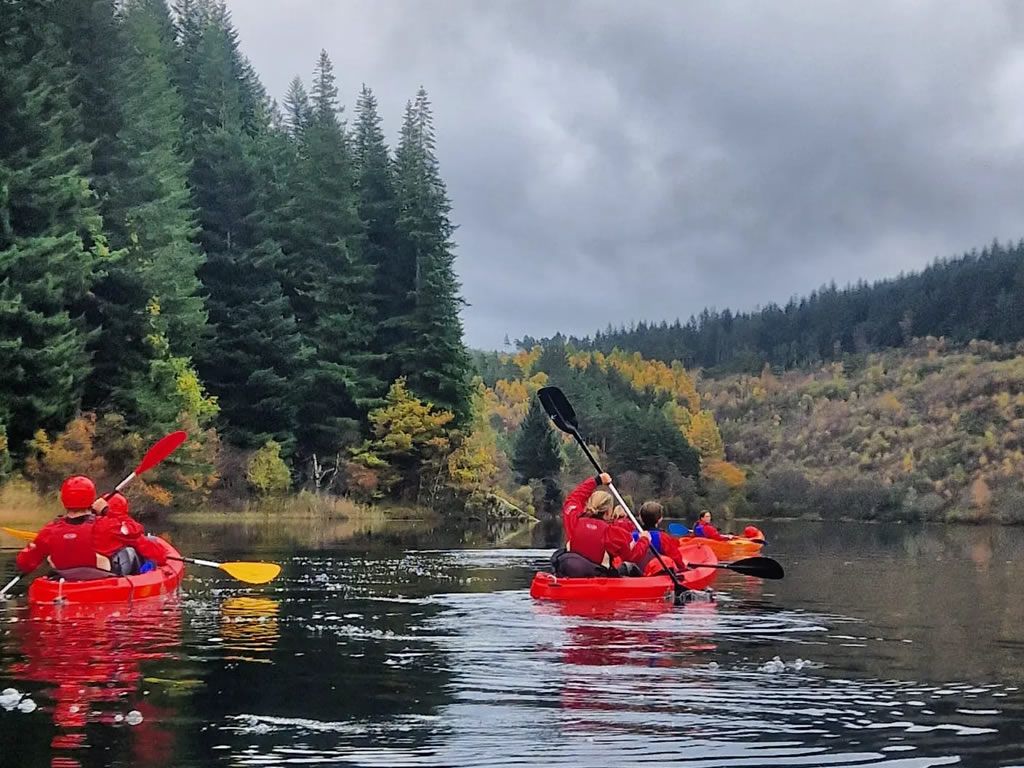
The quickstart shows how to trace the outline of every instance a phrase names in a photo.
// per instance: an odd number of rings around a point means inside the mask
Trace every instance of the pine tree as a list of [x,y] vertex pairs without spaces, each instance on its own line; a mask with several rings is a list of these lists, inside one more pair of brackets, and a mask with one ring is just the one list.
[[541,406],[538,398],[532,398],[530,408],[516,438],[512,467],[521,483],[536,479],[544,481],[546,485],[551,485],[561,470],[562,460],[557,438],[550,426],[548,418]]
[[406,287],[411,277],[413,302],[408,315],[398,314],[394,321],[402,339],[396,347],[400,371],[407,376],[410,389],[440,407],[453,412],[462,423],[469,417],[470,384],[469,380],[470,360],[463,343],[460,310],[463,304],[455,271],[452,237],[454,229],[449,218],[450,205],[435,154],[432,115],[426,92],[421,88],[414,102],[407,106],[396,162],[396,175],[399,206],[397,259],[401,267],[412,269],[392,291],[396,305],[401,306]]
[[309,124],[311,118],[310,106],[308,95],[300,78],[296,76],[291,82],[285,98],[285,124],[290,135],[298,140],[304,128]]
[[85,176],[90,162],[89,147],[79,139],[79,116],[70,103],[67,84],[71,81],[66,58],[47,6],[25,6],[5,3],[0,6],[0,24],[5,40],[0,49],[0,371],[0,411],[6,412],[6,430],[10,446],[16,454],[37,429],[59,429],[70,419],[79,404],[89,363],[85,348],[88,336],[77,312],[93,279],[97,262],[106,255],[93,196]]
[[401,261],[400,257],[410,251],[399,249],[397,228],[398,208],[393,165],[386,145],[374,94],[364,84],[357,103],[357,119],[354,138],[354,156],[357,178],[359,216],[365,227],[363,250],[364,259],[374,270],[373,292],[378,320],[372,348],[379,357],[380,378],[387,382],[394,381],[401,373],[400,356],[394,353],[401,345],[403,323],[407,324],[411,315],[415,270],[415,264]]
[[269,145],[269,125],[254,139],[243,125],[243,99],[239,95],[247,86],[237,79],[232,50],[233,38],[220,24],[210,22],[203,30],[193,62],[199,73],[193,103],[203,107],[190,115],[195,122],[189,126],[195,157],[190,176],[200,212],[201,242],[208,258],[200,273],[207,293],[210,323],[216,330],[200,355],[200,372],[212,392],[219,398],[224,434],[232,443],[254,449],[272,438],[289,450],[294,447],[298,394],[293,381],[302,365],[303,355],[295,321],[279,281],[280,247],[270,234],[275,220],[265,206],[270,195],[279,192],[277,182],[268,174],[272,166],[259,159]]
[[[117,159],[103,210],[105,225],[119,256],[95,288],[99,301],[97,324],[103,328],[94,345],[95,368],[89,401],[112,404],[140,425],[152,427],[153,415],[141,406],[154,395],[146,391],[157,370],[171,371],[173,367],[153,363],[183,357],[187,368],[206,328],[206,315],[197,271],[203,259],[194,239],[197,233],[196,214],[187,183],[188,165],[182,154],[182,102],[172,82],[174,50],[170,17],[162,0],[133,0],[122,9],[121,37],[123,45],[118,81],[118,111],[128,116],[114,143]],[[167,388],[156,381],[157,392]]]
[[369,410],[382,402],[385,386],[371,374],[375,359],[369,347],[373,334],[372,273],[361,256],[362,225],[358,216],[351,142],[340,117],[333,67],[325,51],[321,53],[315,70],[307,123],[298,136],[298,162],[292,185],[294,194],[289,225],[282,235],[286,259],[285,285],[304,341],[315,354],[302,383],[303,405],[300,415],[300,441],[303,454],[334,455],[357,437]]

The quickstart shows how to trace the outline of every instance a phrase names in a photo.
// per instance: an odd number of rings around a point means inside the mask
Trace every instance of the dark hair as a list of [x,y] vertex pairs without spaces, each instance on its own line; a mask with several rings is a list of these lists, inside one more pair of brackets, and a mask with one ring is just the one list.
[[655,501],[646,501],[641,506],[639,510],[640,521],[645,530],[652,530],[656,529],[664,514],[664,510],[663,505]]

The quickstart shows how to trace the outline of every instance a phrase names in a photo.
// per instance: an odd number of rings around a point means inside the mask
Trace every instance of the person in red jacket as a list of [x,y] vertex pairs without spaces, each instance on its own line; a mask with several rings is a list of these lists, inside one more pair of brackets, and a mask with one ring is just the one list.
[[635,543],[628,529],[615,524],[617,513],[614,497],[606,491],[596,489],[599,484],[609,485],[612,479],[606,472],[598,476],[586,479],[568,496],[563,507],[563,526],[567,541],[567,549],[556,552],[552,560],[557,575],[572,577],[588,577],[609,574],[609,567],[614,558],[620,558],[625,563],[635,564],[645,556],[651,536],[645,531]]
[[702,510],[694,526],[694,535],[720,541],[731,540],[735,536],[721,534],[711,523],[711,513],[707,510]]
[[140,558],[158,565],[166,564],[166,553],[163,547],[145,535],[145,528],[130,516],[128,499],[116,491],[105,498],[101,497],[91,506],[93,510],[101,512],[103,516],[98,519],[94,531],[94,547],[99,554],[109,559],[112,572],[122,575],[128,575],[140,572],[143,566]]
[[[20,551],[16,558],[16,567],[25,574],[33,571],[46,560],[66,578],[81,579],[102,577],[111,574],[130,575],[131,559],[118,554],[121,550],[136,548],[159,564],[166,562],[165,551],[157,544],[144,538],[142,526],[130,519],[126,520],[95,516],[93,506],[97,500],[95,485],[88,477],[74,475],[63,482],[60,495],[66,513],[42,528],[33,541]],[[138,554],[133,561],[138,565]]]
[[[652,575],[662,572],[666,566],[674,570],[686,569],[687,564],[681,553],[678,539],[659,529],[664,515],[663,505],[655,501],[648,501],[643,503],[639,510],[640,523],[649,534],[651,539],[651,546],[647,554],[638,564],[644,575]],[[656,556],[655,550],[662,555],[661,563]],[[634,533],[634,537],[639,535]]]

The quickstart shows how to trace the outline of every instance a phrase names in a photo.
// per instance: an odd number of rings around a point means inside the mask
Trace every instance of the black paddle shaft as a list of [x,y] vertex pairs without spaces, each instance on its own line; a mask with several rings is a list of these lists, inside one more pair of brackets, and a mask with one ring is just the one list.
[[[537,393],[543,408],[558,428],[565,433],[572,435],[599,474],[604,472],[583,439],[579,432],[576,414],[563,392],[557,387],[543,387]],[[686,589],[672,570],[668,567],[652,541],[648,544],[663,569],[673,581],[677,600]],[[617,492],[613,485],[609,485],[614,494],[623,507],[633,524],[642,532],[642,527]]]

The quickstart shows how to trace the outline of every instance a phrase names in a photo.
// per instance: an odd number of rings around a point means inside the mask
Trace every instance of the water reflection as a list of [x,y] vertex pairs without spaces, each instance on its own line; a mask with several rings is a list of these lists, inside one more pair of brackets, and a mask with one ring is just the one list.
[[56,765],[78,765],[77,754],[90,746],[91,725],[124,726],[130,730],[131,751],[141,765],[167,765],[172,735],[160,725],[167,711],[144,698],[141,685],[144,662],[168,658],[181,642],[182,626],[180,604],[176,597],[143,601],[130,606],[30,605],[23,618],[14,622],[11,639],[19,658],[10,665],[8,673],[22,683],[37,684],[37,696],[56,727],[50,743]]
[[[213,571],[192,568],[175,615],[83,617],[81,632],[54,618],[33,622],[26,607],[9,606],[0,641],[0,689],[10,685],[40,701],[39,712],[0,711],[0,763],[17,754],[17,766],[46,766],[70,759],[83,765],[274,766],[294,764],[392,766],[675,764],[694,766],[883,766],[904,768],[959,763],[984,768],[1024,764],[1024,697],[1020,693],[1024,621],[1014,588],[1023,576],[1016,556],[1024,554],[1024,531],[861,526],[772,526],[772,555],[787,564],[787,579],[772,584],[725,574],[716,584],[718,602],[677,607],[664,603],[619,606],[543,603],[527,597],[528,583],[550,549],[449,549],[447,534],[412,535],[419,548],[404,548],[383,535],[360,534],[342,544],[285,545],[263,538],[269,557],[285,565],[280,580],[256,591]],[[245,545],[184,529],[175,534],[213,556]],[[67,648],[95,648],[96,664],[66,665]],[[133,728],[115,720],[135,708],[144,722]]]
[[226,598],[221,605],[221,636],[226,649],[242,655],[233,658],[253,662],[272,663],[267,654],[273,650],[280,635],[278,616],[280,605],[276,599],[264,596],[239,595]]

